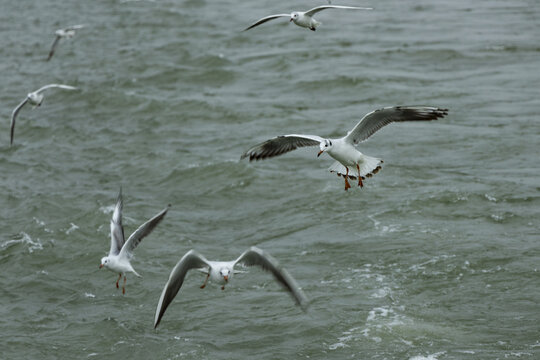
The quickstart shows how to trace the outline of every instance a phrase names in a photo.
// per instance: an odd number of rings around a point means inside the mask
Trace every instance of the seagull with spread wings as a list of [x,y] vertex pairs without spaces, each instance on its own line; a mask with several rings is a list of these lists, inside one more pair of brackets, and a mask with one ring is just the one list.
[[323,138],[316,135],[307,135],[293,134],[280,136],[270,139],[251,148],[242,155],[241,159],[248,157],[250,161],[264,159],[277,156],[291,151],[300,147],[319,146],[318,156],[326,152],[336,160],[329,168],[329,172],[335,172],[339,176],[343,176],[345,180],[345,190],[351,188],[347,178],[358,179],[358,186],[363,187],[362,180],[375,174],[381,169],[382,159],[366,156],[356,149],[357,144],[366,140],[378,130],[393,122],[416,121],[429,121],[444,117],[449,110],[434,107],[414,106],[398,106],[379,109],[371,112],[364,116],[360,121],[346,136],[336,139]]
[[111,236],[111,247],[108,255],[102,258],[99,268],[105,267],[109,270],[119,274],[119,276],[116,282],[116,287],[119,288],[119,282],[123,274],[124,282],[122,288],[123,295],[125,293],[126,277],[126,273],[131,272],[137,276],[141,277],[133,268],[130,262],[134,250],[139,244],[143,238],[150,234],[153,230],[162,220],[168,211],[168,207],[143,224],[125,241],[124,230],[122,223],[122,212],[123,206],[122,191],[120,190],[117,201],[110,224]]
[[84,25],[75,25],[64,28],[56,30],[55,34],[56,36],[54,41],[51,47],[48,57],[46,61],[50,60],[54,54],[60,40],[63,38],[69,39],[73,37],[78,29],[80,29],[84,27]]
[[264,23],[268,21],[282,17],[286,17],[290,19],[289,22],[293,22],[298,26],[307,28],[313,31],[317,30],[316,29],[321,23],[314,19],[313,16],[317,13],[323,10],[328,9],[342,9],[365,10],[372,10],[372,8],[360,7],[343,6],[335,5],[323,5],[311,9],[307,11],[303,12],[299,11],[294,11],[289,14],[276,14],[267,16],[260,19],[245,29],[244,28],[244,32],[248,30]]
[[77,88],[72,86],[59,84],[49,84],[33,92],[27,94],[27,97],[13,110],[11,119],[10,132],[10,145],[12,145],[13,141],[16,118],[19,112],[23,106],[27,103],[29,103],[35,107],[39,107],[43,101],[44,97],[43,92],[48,89],[53,88],[58,88],[66,90],[76,90]]
[[236,260],[230,261],[210,261],[195,251],[191,250],[183,256],[173,269],[159,299],[155,315],[154,328],[158,326],[167,308],[176,296],[182,285],[187,272],[192,269],[198,269],[206,273],[206,278],[204,282],[199,288],[204,289],[209,279],[214,282],[222,285],[220,289],[224,290],[225,286],[232,278],[234,274],[238,272],[233,268],[238,264],[242,264],[248,266],[259,266],[263,269],[271,273],[274,277],[292,296],[297,304],[305,311],[308,305],[308,300],[293,278],[285,269],[281,268],[278,262],[271,256],[262,250],[256,247],[252,247],[243,253]]

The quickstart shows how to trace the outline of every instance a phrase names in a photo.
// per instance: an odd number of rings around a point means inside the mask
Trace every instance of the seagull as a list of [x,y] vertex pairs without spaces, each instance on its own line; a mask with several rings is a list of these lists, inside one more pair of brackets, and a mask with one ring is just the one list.
[[318,157],[326,151],[335,161],[329,168],[330,172],[344,177],[346,191],[351,187],[347,178],[358,179],[358,186],[363,187],[362,180],[375,174],[381,169],[382,159],[366,156],[356,149],[357,144],[366,140],[378,130],[392,122],[415,121],[429,121],[444,117],[449,110],[434,107],[412,106],[398,106],[379,109],[371,112],[364,116],[357,125],[342,138],[334,139],[324,138],[314,135],[308,135],[292,134],[275,137],[252,147],[242,155],[241,159],[248,157],[250,161],[263,159],[280,155],[296,149],[300,147],[319,146]]
[[130,272],[134,273],[137,277],[141,277],[133,268],[129,261],[133,255],[133,251],[142,240],[145,237],[150,234],[153,230],[162,220],[168,211],[169,206],[155,216],[143,224],[125,241],[124,234],[124,230],[122,224],[122,212],[123,206],[122,191],[120,189],[117,201],[110,224],[111,236],[111,245],[109,254],[101,259],[100,269],[103,267],[120,274],[116,282],[116,287],[119,288],[119,282],[123,274],[124,282],[122,288],[122,293],[125,294],[126,277],[126,273]]
[[289,14],[280,14],[270,15],[262,18],[257,21],[245,29],[243,30],[245,31],[271,20],[282,17],[286,17],[290,18],[290,22],[294,22],[298,26],[307,28],[313,31],[317,30],[316,29],[321,23],[314,19],[313,16],[317,13],[323,10],[328,9],[344,9],[367,10],[372,10],[372,8],[364,7],[338,6],[340,5],[323,5],[311,9],[305,12],[295,11]]
[[46,90],[52,88],[59,88],[67,90],[77,90],[77,88],[72,86],[59,84],[50,84],[45,86],[33,92],[27,94],[27,97],[13,110],[12,115],[11,121],[11,125],[10,146],[13,142],[14,130],[16,118],[19,112],[24,105],[28,102],[35,107],[41,106],[44,96],[42,93]]
[[232,279],[233,274],[243,272],[234,270],[234,267],[239,263],[249,266],[257,265],[273,274],[276,280],[284,286],[291,294],[298,305],[305,311],[308,305],[308,301],[302,290],[298,286],[296,282],[286,270],[280,267],[279,263],[271,256],[262,250],[256,247],[252,247],[243,253],[236,260],[224,262],[222,261],[210,261],[192,249],[183,256],[170,273],[169,278],[161,294],[156,310],[154,324],[154,329],[158,326],[162,317],[170,303],[172,302],[182,285],[187,272],[192,269],[198,269],[207,274],[204,283],[199,288],[204,289],[209,279],[212,281],[222,285],[220,289],[225,290],[225,285]]
[[48,57],[46,61],[50,60],[54,54],[56,48],[60,40],[60,39],[65,38],[69,39],[73,37],[78,29],[80,29],[84,27],[84,25],[74,25],[65,28],[56,30],[55,34],[56,36],[49,53]]

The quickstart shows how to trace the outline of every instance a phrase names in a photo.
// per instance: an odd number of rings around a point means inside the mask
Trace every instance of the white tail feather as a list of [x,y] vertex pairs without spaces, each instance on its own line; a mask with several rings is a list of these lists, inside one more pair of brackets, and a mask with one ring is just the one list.
[[[361,163],[359,163],[360,171],[359,175],[356,166],[348,166],[348,178],[355,179],[360,175],[363,179],[368,178],[377,173],[381,168],[381,164],[384,162],[380,159],[364,155]],[[333,173],[337,173],[338,176],[345,176],[347,172],[346,167],[336,160],[329,168],[329,171]]]

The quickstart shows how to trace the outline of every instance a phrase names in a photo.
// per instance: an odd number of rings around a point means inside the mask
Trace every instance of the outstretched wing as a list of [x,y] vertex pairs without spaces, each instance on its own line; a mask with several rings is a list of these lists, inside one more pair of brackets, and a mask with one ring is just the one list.
[[434,107],[414,106],[397,106],[379,109],[371,112],[364,116],[360,121],[347,135],[344,139],[345,141],[353,144],[357,144],[367,139],[377,131],[383,127],[393,122],[416,121],[429,121],[444,117],[448,113],[448,109],[443,109]]
[[310,17],[319,12],[326,9],[346,9],[367,10],[372,10],[372,8],[366,7],[353,7],[349,6],[329,5],[322,5],[324,6],[319,6],[311,9],[305,12],[306,15]]
[[252,266],[256,265],[273,274],[276,280],[286,288],[291,294],[298,305],[302,307],[303,310],[306,310],[308,305],[308,300],[303,292],[289,273],[279,265],[278,261],[262,250],[256,247],[252,247],[243,253],[234,263],[242,263],[247,266]]
[[151,233],[154,229],[162,220],[166,214],[169,208],[169,206],[163,210],[152,218],[143,224],[134,232],[130,236],[120,251],[119,257],[126,257],[130,258],[134,250],[142,240],[145,237]]
[[67,90],[77,90],[77,88],[72,86],[60,84],[48,84],[39,89],[34,92],[39,93],[46,90],[50,88],[59,88]]
[[65,31],[76,30],[84,28],[84,25],[80,24],[76,25],[69,26],[63,29]]
[[111,245],[109,253],[109,256],[119,254],[125,242],[124,231],[122,223],[123,197],[122,199],[122,189],[120,188],[116,204],[110,224],[111,238]]
[[28,102],[28,98],[24,98],[26,99],[23,101],[13,110],[11,119],[10,132],[10,146],[12,145],[14,136],[14,130],[15,126],[16,118],[21,108]]
[[155,329],[159,324],[161,319],[169,305],[173,300],[182,286],[185,276],[190,269],[196,269],[206,267],[210,267],[210,265],[204,257],[193,250],[191,250],[184,255],[176,265],[171,272],[168,280],[161,294],[156,310],[154,324]]
[[273,15],[270,15],[262,18],[257,21],[242,31],[246,31],[252,28],[262,24],[268,21],[281,17],[289,17],[292,15],[288,14],[277,14]]
[[48,57],[46,61],[49,61],[52,57],[54,54],[56,48],[58,44],[60,39],[61,39],[61,36],[56,36],[56,37],[51,47]]
[[291,134],[276,137],[254,146],[245,152],[241,157],[241,159],[248,157],[250,161],[263,159],[280,155],[291,151],[301,147],[316,146],[325,140],[317,135],[307,135]]

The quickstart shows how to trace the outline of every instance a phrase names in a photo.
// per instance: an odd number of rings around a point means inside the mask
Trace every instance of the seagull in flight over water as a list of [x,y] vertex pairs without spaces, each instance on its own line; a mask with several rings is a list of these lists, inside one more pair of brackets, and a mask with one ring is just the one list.
[[245,31],[262,24],[268,21],[282,17],[286,17],[290,19],[289,21],[294,23],[299,26],[307,28],[313,31],[317,30],[316,29],[321,23],[314,19],[313,16],[317,13],[323,10],[328,9],[343,9],[366,10],[372,10],[372,8],[364,7],[338,6],[340,5],[323,5],[311,9],[307,11],[303,12],[299,11],[294,11],[289,14],[276,14],[267,16],[260,19],[245,29],[243,30]]
[[252,147],[242,155],[241,159],[248,157],[250,161],[264,159],[277,156],[291,151],[300,147],[319,146],[318,157],[326,151],[336,161],[329,167],[329,171],[343,177],[345,181],[345,191],[351,187],[347,178],[354,179],[358,178],[358,186],[363,187],[362,180],[375,174],[381,169],[382,159],[366,156],[356,149],[357,144],[366,140],[378,130],[393,122],[416,121],[429,121],[444,117],[449,110],[434,107],[412,106],[398,106],[379,109],[371,112],[364,116],[357,125],[342,138],[334,139],[325,138],[315,135],[308,135],[292,134],[275,137]]
[[12,145],[13,141],[15,124],[16,118],[19,112],[24,105],[28,102],[35,107],[41,106],[44,96],[42,93],[46,90],[52,88],[58,88],[68,90],[76,90],[77,88],[72,86],[59,84],[49,84],[33,92],[27,94],[27,97],[13,110],[11,119],[10,140],[10,145]]
[[80,29],[84,27],[84,25],[74,25],[62,29],[58,29],[55,33],[56,37],[51,47],[48,57],[45,61],[49,61],[52,57],[60,40],[60,39],[65,38],[69,39],[73,37],[78,29]]
[[246,266],[252,266],[256,265],[272,273],[274,277],[292,296],[297,304],[305,311],[308,305],[308,300],[293,278],[285,269],[281,268],[278,262],[271,256],[262,250],[256,247],[252,247],[243,253],[236,260],[230,261],[210,261],[195,251],[191,250],[183,256],[173,269],[159,299],[155,315],[154,328],[158,326],[167,308],[176,296],[182,285],[187,272],[192,269],[197,269],[207,274],[204,283],[199,288],[204,289],[209,279],[212,281],[222,285],[220,289],[224,290],[226,285],[232,278],[234,274],[243,272],[234,270],[235,266],[240,263]]
[[124,231],[122,223],[122,212],[123,206],[122,191],[120,189],[116,204],[110,224],[111,236],[111,245],[109,254],[101,259],[100,269],[104,267],[119,274],[119,276],[116,282],[116,287],[119,288],[119,282],[123,274],[124,282],[122,288],[123,295],[125,293],[126,277],[126,273],[131,272],[138,277],[141,277],[133,268],[129,261],[132,258],[134,249],[139,245],[143,238],[150,234],[157,225],[161,222],[168,211],[169,207],[166,208],[149,220],[143,224],[135,231],[131,234],[126,242],[124,236]]

